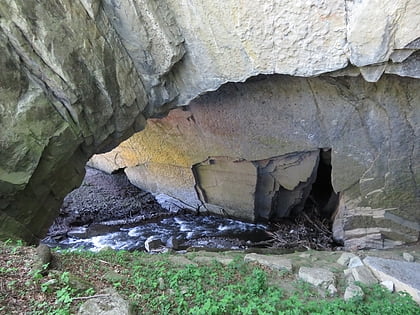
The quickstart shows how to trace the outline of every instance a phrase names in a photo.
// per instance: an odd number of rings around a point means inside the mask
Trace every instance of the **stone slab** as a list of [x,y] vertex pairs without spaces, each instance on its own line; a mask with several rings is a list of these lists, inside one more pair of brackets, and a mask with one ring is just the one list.
[[411,295],[416,302],[420,304],[420,263],[408,262],[394,260],[368,256],[363,260],[364,264],[370,268],[375,276],[381,281],[393,281],[396,291],[405,291]]
[[246,262],[256,262],[271,269],[276,270],[285,270],[291,272],[292,270],[292,265],[291,260],[284,258],[280,256],[268,255],[263,255],[252,253],[245,255],[244,260]]

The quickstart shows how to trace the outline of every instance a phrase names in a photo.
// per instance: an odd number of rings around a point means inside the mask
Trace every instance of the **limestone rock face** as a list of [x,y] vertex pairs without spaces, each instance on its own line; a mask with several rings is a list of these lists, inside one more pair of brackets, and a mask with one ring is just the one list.
[[[94,153],[105,152],[144,127],[148,118],[161,117],[177,106],[192,104],[189,108],[176,110],[168,119],[182,119],[181,132],[176,134],[176,125],[151,121],[151,136],[156,142],[140,139],[153,147],[128,150],[123,159],[115,154],[106,167],[111,170],[117,165],[125,165],[132,181],[153,190],[168,191],[184,200],[211,205],[224,197],[204,184],[195,186],[197,178],[210,179],[199,175],[209,157],[222,157],[215,164],[247,175],[246,196],[237,215],[249,218],[285,215],[299,210],[316,178],[317,164],[321,165],[323,148],[332,150],[333,189],[341,194],[335,234],[343,239],[354,239],[353,247],[362,243],[391,245],[413,239],[419,221],[413,207],[418,198],[419,167],[418,162],[418,82],[412,79],[406,80],[385,74],[419,78],[419,2],[415,0],[383,1],[299,1],[227,0],[223,1],[151,0],[47,0],[41,1],[3,0],[0,7],[0,238],[18,237],[34,243],[42,236],[55,215],[64,196],[82,181],[84,164]],[[326,76],[314,79],[284,77],[242,86],[229,84],[220,91],[195,100],[198,96],[218,89],[226,83],[243,81],[260,74],[281,74],[301,77]],[[283,162],[292,157],[299,159],[289,183]],[[182,148],[194,147],[189,154],[173,153]],[[268,200],[285,200],[283,206],[272,206]],[[185,136],[186,131],[202,133],[196,137]],[[351,80],[342,76],[360,76]],[[242,105],[240,93],[246,94]],[[191,144],[183,144],[184,136]],[[201,149],[205,143],[211,150]],[[209,194],[198,196],[200,190]],[[144,151],[139,158],[136,151]]]

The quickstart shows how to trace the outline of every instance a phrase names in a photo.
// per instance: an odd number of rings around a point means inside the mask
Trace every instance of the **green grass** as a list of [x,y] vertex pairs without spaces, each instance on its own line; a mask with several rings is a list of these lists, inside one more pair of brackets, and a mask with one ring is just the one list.
[[[44,297],[33,301],[25,310],[27,314],[74,314],[82,301],[76,297],[86,297],[107,287],[113,287],[124,297],[131,302],[139,314],[256,314],[371,314],[390,315],[400,314],[407,315],[420,313],[420,307],[407,294],[391,293],[379,286],[369,287],[361,287],[366,295],[362,298],[357,298],[347,302],[340,298],[324,297],[323,293],[306,283],[296,280],[293,274],[276,271],[266,270],[255,265],[243,262],[243,254],[236,254],[232,263],[224,265],[215,261],[207,265],[176,265],[169,254],[153,255],[137,252],[114,251],[108,250],[96,254],[86,251],[53,253],[56,258],[49,275],[44,277],[38,272],[31,272],[28,285],[19,285],[20,278],[11,276],[16,272],[13,263],[7,262],[0,265],[0,274],[8,279],[3,289],[13,286],[23,296],[31,294]],[[2,244],[8,247],[8,257],[23,257],[19,247]],[[0,298],[0,312],[9,310]],[[80,288],[74,285],[74,279],[86,284]],[[287,282],[288,286],[281,286]],[[188,258],[193,259],[191,254]]]
[[295,280],[289,275],[285,276],[284,281],[294,281],[295,290],[286,292],[281,287],[268,284],[269,277],[275,272],[263,269],[243,262],[242,255],[226,266],[214,261],[210,266],[201,266],[187,265],[182,267],[174,266],[169,259],[169,255],[151,255],[139,253],[117,252],[110,251],[96,254],[87,254],[92,259],[99,259],[124,266],[123,277],[114,282],[114,287],[133,302],[136,309],[143,314],[256,314],[405,314],[418,314],[420,309],[416,303],[408,295],[400,294],[391,294],[380,286],[370,287],[362,287],[366,295],[363,299],[357,299],[347,302],[340,298],[322,298],[316,289],[309,285]]

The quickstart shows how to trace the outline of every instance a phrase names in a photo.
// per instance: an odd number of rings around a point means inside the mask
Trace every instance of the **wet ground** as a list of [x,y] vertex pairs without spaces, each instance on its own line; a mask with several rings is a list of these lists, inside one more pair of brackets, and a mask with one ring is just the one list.
[[165,242],[171,238],[177,240],[177,248],[198,247],[232,249],[242,249],[252,246],[259,246],[259,242],[268,240],[269,236],[266,232],[269,226],[261,224],[251,224],[216,216],[204,215],[197,215],[179,207],[171,206],[171,199],[158,196],[161,203],[172,210],[164,209],[152,194],[143,191],[132,185],[123,172],[110,175],[92,168],[87,168],[85,178],[81,186],[72,192],[65,198],[59,216],[50,228],[48,235],[43,242],[53,247],[58,246],[64,248],[78,248],[82,247],[95,251],[105,247],[129,250],[144,250],[144,243],[148,237],[155,236]]

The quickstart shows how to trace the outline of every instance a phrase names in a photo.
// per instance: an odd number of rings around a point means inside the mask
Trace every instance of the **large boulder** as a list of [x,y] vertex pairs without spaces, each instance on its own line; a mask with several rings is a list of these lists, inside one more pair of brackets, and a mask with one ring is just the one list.
[[[177,106],[192,104],[173,113],[184,123],[176,137],[174,126],[163,121],[159,136],[145,148],[134,148],[130,152],[143,151],[154,158],[146,162],[135,154],[115,164],[125,164],[133,182],[170,193],[219,211],[223,209],[235,216],[249,219],[281,216],[300,211],[322,162],[332,169],[332,185],[335,195],[340,194],[334,234],[352,247],[389,246],[418,239],[419,219],[414,205],[418,202],[419,163],[418,81],[385,74],[419,78],[419,2],[414,0],[386,1],[247,1],[240,4],[234,1],[142,0],[113,1],[109,0],[47,0],[43,1],[3,0],[0,7],[0,238],[20,238],[36,243],[44,234],[55,216],[63,197],[81,182],[86,161],[95,153],[105,152],[146,126],[146,118],[161,117]],[[202,145],[210,145],[212,150],[204,151],[200,146],[189,155],[172,155],[183,142],[194,138],[184,136],[185,128],[204,134],[195,138]],[[291,75],[238,84],[228,84],[217,91],[195,100],[198,96],[218,89],[226,83],[243,81],[260,74]],[[226,180],[228,171],[232,174],[230,180],[241,185],[221,194],[230,184],[214,189],[212,181]],[[326,163],[319,149],[332,149],[331,164]],[[153,120],[150,131],[155,134],[160,124]],[[290,178],[286,165],[288,161],[295,165]],[[162,159],[155,154],[162,151]],[[326,77],[304,79],[321,75]],[[168,140],[163,136],[168,130]]]

